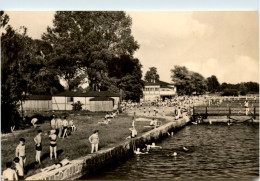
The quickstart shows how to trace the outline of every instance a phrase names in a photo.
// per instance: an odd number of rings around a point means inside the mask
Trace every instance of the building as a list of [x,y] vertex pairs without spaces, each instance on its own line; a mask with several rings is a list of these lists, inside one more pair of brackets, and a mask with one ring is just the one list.
[[81,104],[82,102],[82,110],[99,111],[111,111],[118,108],[120,98],[119,94],[112,93],[107,91],[95,92],[97,91],[83,92],[66,91],[52,96],[52,110],[72,110],[72,104],[78,102],[79,100]]
[[48,111],[52,109],[52,96],[50,95],[29,95],[27,100],[24,101],[22,105],[22,109],[25,111],[29,111],[33,110],[34,111]]
[[173,97],[177,95],[177,91],[176,87],[172,84],[166,82],[160,81],[155,81],[151,82],[146,82],[143,91],[143,99],[146,103],[146,101],[165,100],[165,98],[171,99]]

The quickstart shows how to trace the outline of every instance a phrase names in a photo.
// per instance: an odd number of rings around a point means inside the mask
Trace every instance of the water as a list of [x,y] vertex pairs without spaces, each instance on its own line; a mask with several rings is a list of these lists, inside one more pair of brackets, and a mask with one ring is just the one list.
[[[106,168],[103,172],[91,176],[83,177],[83,179],[89,179],[100,180],[105,179],[114,180],[118,179],[122,180],[129,179],[134,180],[145,179],[149,180],[153,179],[199,179],[204,178],[208,179],[217,178],[231,178],[248,179],[257,178],[259,175],[259,125],[234,124],[228,127],[226,124],[208,125],[204,125],[193,125],[187,126],[175,133],[173,137],[170,136],[156,144],[163,147],[162,149],[155,149],[146,155],[136,155],[128,160],[117,164],[117,165],[112,168]],[[169,156],[168,155],[173,152],[177,152],[177,157]],[[190,150],[185,151],[181,148],[184,146]]]

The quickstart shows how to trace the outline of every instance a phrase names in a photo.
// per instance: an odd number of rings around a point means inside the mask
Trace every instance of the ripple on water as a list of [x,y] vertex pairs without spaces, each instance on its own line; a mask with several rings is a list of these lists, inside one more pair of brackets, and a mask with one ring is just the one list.
[[[158,179],[186,179],[217,178],[238,178],[242,179],[255,178],[259,176],[259,125],[248,125],[244,124],[227,126],[224,124],[217,124],[213,125],[195,125],[187,126],[175,133],[173,137],[169,137],[161,141],[158,145],[164,148],[152,150],[146,155],[138,155],[119,165],[113,170],[100,173],[91,177],[85,177],[88,179],[137,179],[141,180]],[[172,152],[177,152],[177,157],[169,156]],[[190,150],[186,152],[182,148],[184,146]]]

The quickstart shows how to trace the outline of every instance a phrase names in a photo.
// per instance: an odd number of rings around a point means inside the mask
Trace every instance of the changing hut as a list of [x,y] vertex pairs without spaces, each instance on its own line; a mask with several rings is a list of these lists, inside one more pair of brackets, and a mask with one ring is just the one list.
[[50,95],[29,95],[27,100],[24,101],[22,107],[23,105],[23,110],[28,111],[47,111],[52,110],[52,96]]
[[117,109],[119,104],[119,94],[117,94],[107,91],[102,91],[98,92],[94,91],[85,92],[65,91],[67,92],[60,93],[52,96],[52,110],[72,110],[72,104],[78,102],[79,100],[81,104],[82,102],[82,110],[99,111],[112,111],[113,109]]

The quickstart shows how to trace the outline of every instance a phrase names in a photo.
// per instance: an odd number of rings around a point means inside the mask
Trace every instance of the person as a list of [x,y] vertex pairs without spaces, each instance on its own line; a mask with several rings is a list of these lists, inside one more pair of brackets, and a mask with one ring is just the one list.
[[55,129],[56,131],[56,120],[54,115],[50,123],[51,127],[51,129]]
[[41,169],[42,172],[46,172],[59,168],[63,166],[65,166],[71,163],[69,159],[69,156],[66,156],[65,159],[64,159],[58,163],[56,163],[48,167]]
[[57,132],[55,133],[57,133],[59,138],[61,138],[62,134],[62,129],[63,123],[60,117],[57,117],[56,124],[56,128]]
[[55,134],[55,130],[51,130],[50,133],[49,137],[50,141],[50,160],[52,160],[52,157],[53,153],[56,161],[57,158],[57,151],[56,153],[57,149],[57,145],[56,141],[57,139],[57,135]]
[[107,119],[111,117],[109,113],[107,112],[105,116],[106,120]]
[[135,127],[130,128],[129,129],[131,132],[130,136],[129,136],[125,139],[128,139],[133,138],[137,136],[137,129],[136,131]]
[[[151,143],[153,144],[148,146],[150,146],[150,148],[163,148],[160,146],[156,146],[155,143]],[[146,144],[146,146],[147,146],[147,145]]]
[[71,127],[72,132],[76,131],[76,126],[74,124],[73,119],[70,119],[69,124],[70,129]]
[[132,117],[132,127],[135,127],[135,117]]
[[103,124],[108,125],[109,122],[108,122],[107,118],[104,118],[104,121],[101,121],[97,123],[99,124]]
[[2,179],[5,180],[18,180],[17,173],[11,168],[12,166],[12,162],[7,162],[6,165],[7,169],[3,171]]
[[64,116],[64,120],[62,121],[63,131],[63,139],[65,136],[65,134],[67,138],[68,136],[67,132],[68,126],[68,122],[66,118],[66,116]]
[[20,160],[20,164],[24,169],[26,160],[25,145],[25,140],[24,138],[20,138],[18,146],[16,148],[15,156],[19,158]]
[[149,105],[148,112],[150,116],[151,109]]
[[148,152],[143,153],[143,152],[140,151],[140,148],[136,148],[138,149],[133,152],[138,155],[141,154],[147,154]]
[[99,140],[98,131],[99,130],[95,130],[91,136],[90,135],[89,140],[91,144],[91,153],[95,152],[94,151],[94,149],[97,153],[98,149]]
[[249,109],[249,105],[248,100],[246,100],[244,105],[246,109],[246,115],[248,115]]
[[20,159],[17,157],[15,157],[13,161],[14,161],[15,167],[16,172],[18,177],[18,180],[24,180],[24,170],[20,164],[19,161]]
[[38,134],[37,135],[34,139],[35,144],[36,148],[36,155],[35,159],[36,157],[36,163],[37,161],[40,165],[40,160],[42,148],[42,142],[41,144],[42,137],[41,139],[42,131],[43,130],[38,130]]
[[37,127],[36,122],[39,120],[37,118],[33,118],[31,121],[32,124],[35,129]]

